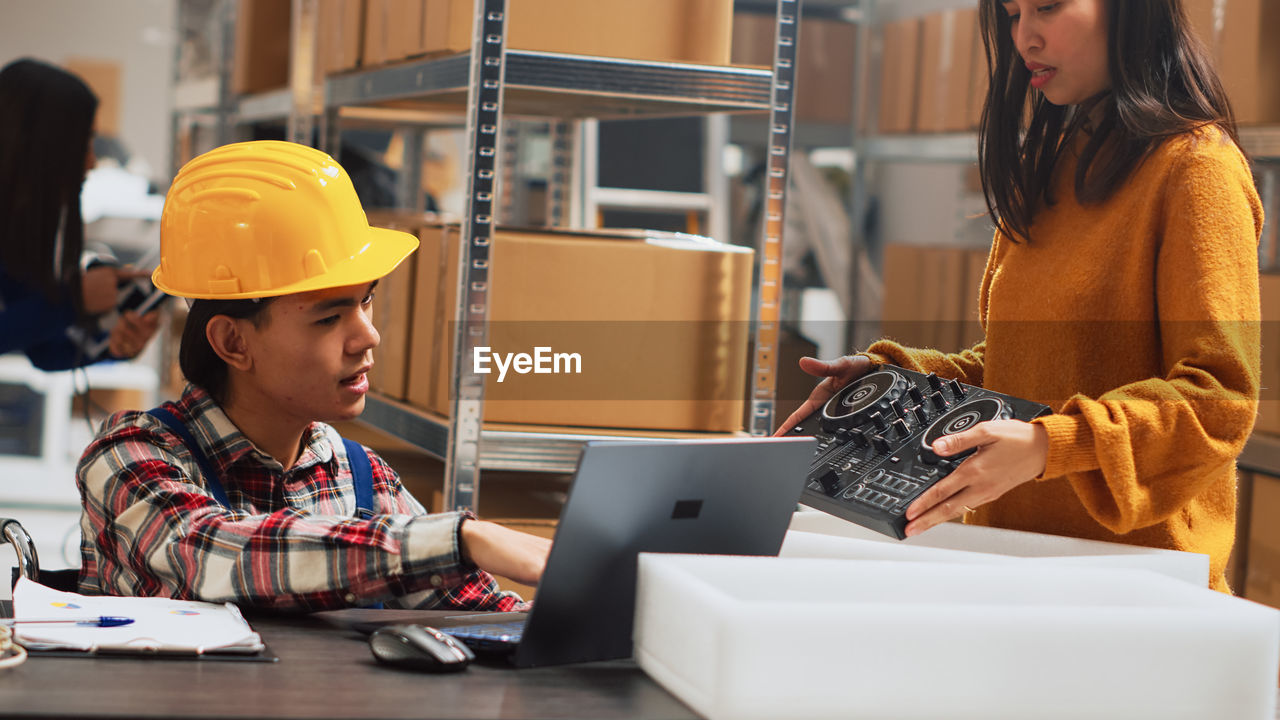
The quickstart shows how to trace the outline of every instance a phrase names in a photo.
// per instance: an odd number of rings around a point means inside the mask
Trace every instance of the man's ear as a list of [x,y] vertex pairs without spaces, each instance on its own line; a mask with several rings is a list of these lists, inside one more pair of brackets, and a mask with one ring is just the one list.
[[225,315],[215,315],[206,324],[206,337],[213,351],[230,367],[243,371],[249,370],[252,366],[252,358],[249,352],[248,343],[242,331],[242,322]]

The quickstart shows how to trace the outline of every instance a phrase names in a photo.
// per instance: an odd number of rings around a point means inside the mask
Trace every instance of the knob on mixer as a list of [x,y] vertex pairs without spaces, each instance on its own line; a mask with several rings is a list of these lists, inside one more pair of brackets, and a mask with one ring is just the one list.
[[892,429],[895,437],[902,439],[907,438],[910,434],[910,430],[905,420],[901,418],[899,418],[892,423]]
[[948,406],[940,390],[939,390],[932,393],[929,398],[929,401],[935,410],[942,411]]

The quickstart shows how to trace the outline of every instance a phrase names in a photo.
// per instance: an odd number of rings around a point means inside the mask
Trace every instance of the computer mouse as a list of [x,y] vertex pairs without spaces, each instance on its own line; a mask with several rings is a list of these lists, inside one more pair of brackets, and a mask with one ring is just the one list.
[[369,638],[370,651],[378,662],[390,665],[428,672],[457,672],[463,670],[475,659],[475,655],[467,646],[437,629],[417,624],[402,624],[382,627],[372,633]]

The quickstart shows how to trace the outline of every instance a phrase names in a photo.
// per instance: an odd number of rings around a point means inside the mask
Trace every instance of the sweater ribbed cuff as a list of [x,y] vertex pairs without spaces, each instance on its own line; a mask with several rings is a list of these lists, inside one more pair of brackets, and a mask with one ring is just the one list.
[[854,353],[855,356],[859,355],[864,356],[870,359],[872,363],[876,365],[893,364],[893,359],[888,356],[879,353],[866,351],[863,351]]
[[1048,449],[1044,471],[1036,480],[1060,477],[1075,472],[1083,472],[1100,468],[1096,455],[1092,428],[1078,416],[1052,414],[1030,421],[1044,427],[1048,436]]

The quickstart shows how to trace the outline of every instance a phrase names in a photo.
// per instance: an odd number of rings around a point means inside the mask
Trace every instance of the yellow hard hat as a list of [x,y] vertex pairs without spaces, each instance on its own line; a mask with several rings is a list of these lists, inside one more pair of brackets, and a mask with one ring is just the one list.
[[240,299],[270,297],[370,282],[388,274],[418,247],[418,239],[409,233],[370,227],[348,175],[328,154],[306,146],[282,141],[254,141],[223,146],[192,159],[180,170],[167,194],[161,220],[161,263],[152,275],[155,286],[173,296],[204,299]]

